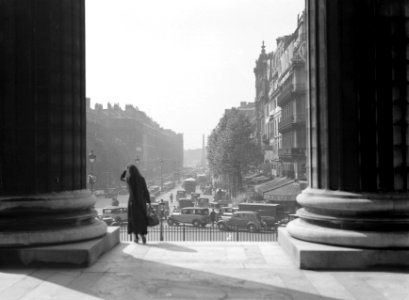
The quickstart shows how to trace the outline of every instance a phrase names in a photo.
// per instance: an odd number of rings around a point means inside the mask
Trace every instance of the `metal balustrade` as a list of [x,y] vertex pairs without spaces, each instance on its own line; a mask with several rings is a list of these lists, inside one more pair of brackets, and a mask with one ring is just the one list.
[[[222,241],[233,242],[271,242],[277,240],[277,228],[270,230],[264,230],[257,232],[249,232],[237,228],[231,231],[220,231],[217,226],[208,225],[205,227],[196,227],[189,225],[182,224],[178,226],[170,226],[166,225],[162,226],[148,227],[147,241],[163,241],[167,242],[172,241],[213,241],[218,242]],[[133,237],[127,233],[127,223],[122,223],[120,230],[120,240],[125,242],[128,241],[132,241]]]

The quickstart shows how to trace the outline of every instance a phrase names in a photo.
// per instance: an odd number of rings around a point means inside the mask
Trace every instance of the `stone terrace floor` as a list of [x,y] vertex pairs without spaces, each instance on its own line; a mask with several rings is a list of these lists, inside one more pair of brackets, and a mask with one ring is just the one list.
[[136,299],[298,299],[302,300],[315,299],[363,299],[367,300],[394,299],[409,299],[409,271],[367,271],[363,272],[337,271],[309,271],[297,269],[276,242],[253,243],[213,242],[204,242],[150,243],[146,244],[122,243],[105,255],[91,267],[83,268],[0,269],[0,300],[25,299],[55,299],[121,299],[125,300]]

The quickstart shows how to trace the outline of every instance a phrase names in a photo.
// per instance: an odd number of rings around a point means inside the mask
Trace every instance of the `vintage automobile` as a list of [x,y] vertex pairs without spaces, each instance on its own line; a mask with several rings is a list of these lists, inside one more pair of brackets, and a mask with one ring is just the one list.
[[178,190],[176,193],[176,200],[180,200],[179,199],[187,197],[186,196],[186,191],[184,190]]
[[205,227],[210,221],[209,212],[209,208],[193,207],[185,207],[180,210],[180,212],[175,212],[170,215],[167,220],[168,225],[170,226],[182,224],[191,224],[196,227],[200,226]]
[[109,226],[120,226],[121,224],[113,219],[112,217],[108,217],[98,216],[99,219],[103,221]]
[[230,230],[235,231],[237,230],[242,231],[256,232],[260,231],[265,226],[258,213],[253,211],[237,211],[232,214],[231,218],[223,219],[217,222],[217,226],[219,230],[228,231]]
[[97,197],[104,197],[105,195],[105,191],[103,190],[96,190],[95,192],[94,190],[94,195]]
[[159,218],[161,217],[166,219],[168,217],[170,208],[169,207],[169,202],[164,200],[162,205],[160,201],[158,202],[153,202],[152,201],[151,206],[155,213]]
[[196,200],[197,205],[195,206],[204,207],[209,207],[209,202],[210,202],[208,198],[201,197]]
[[183,181],[182,186],[184,189],[188,194],[195,193],[196,189],[196,180],[193,178],[188,178]]
[[190,207],[194,206],[194,201],[193,203],[192,199],[184,198],[179,198],[178,202],[179,204],[179,208],[181,209],[186,207]]
[[103,208],[102,210],[102,214],[103,218],[111,217],[112,218],[117,222],[120,223],[124,221],[127,221],[128,217],[127,212],[128,212],[126,204],[119,204],[119,206],[108,206]]
[[238,209],[237,207],[233,207],[227,206],[229,207],[220,207],[219,212],[219,218],[222,219],[228,219],[232,216],[234,212],[238,211]]
[[104,197],[106,198],[110,198],[117,197],[118,195],[118,189],[116,188],[108,188],[104,190]]
[[279,204],[265,203],[240,203],[238,204],[239,210],[248,211],[254,211],[258,213],[263,221],[264,221],[266,229],[275,230],[276,226],[277,219],[277,210],[280,206]]

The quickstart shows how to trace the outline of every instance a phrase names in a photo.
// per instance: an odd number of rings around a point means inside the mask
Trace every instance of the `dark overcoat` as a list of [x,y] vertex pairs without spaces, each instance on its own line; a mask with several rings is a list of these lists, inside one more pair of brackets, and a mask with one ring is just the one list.
[[145,179],[141,176],[137,176],[135,182],[130,182],[128,175],[126,179],[128,186],[129,191],[128,210],[128,229],[127,227],[128,235],[132,233],[137,234],[146,235],[148,222],[147,217],[147,203],[150,203],[150,197],[148,189],[146,183]]

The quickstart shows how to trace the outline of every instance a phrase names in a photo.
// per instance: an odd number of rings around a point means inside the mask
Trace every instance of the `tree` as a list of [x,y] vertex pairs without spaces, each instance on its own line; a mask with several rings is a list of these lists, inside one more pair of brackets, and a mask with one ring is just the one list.
[[213,173],[217,176],[225,177],[233,197],[242,188],[242,175],[246,173],[250,167],[258,165],[263,159],[262,151],[253,138],[253,126],[250,121],[246,116],[236,109],[231,109],[226,112],[219,122],[216,128],[212,132],[208,139],[208,145],[207,149],[209,165]]

